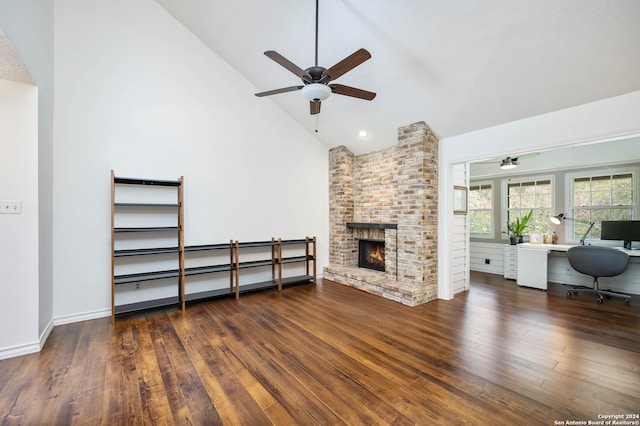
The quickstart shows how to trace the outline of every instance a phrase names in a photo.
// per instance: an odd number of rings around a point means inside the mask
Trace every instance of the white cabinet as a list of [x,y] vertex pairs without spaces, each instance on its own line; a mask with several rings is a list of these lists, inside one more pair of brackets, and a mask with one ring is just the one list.
[[517,279],[517,245],[504,245],[504,279]]
[[517,249],[517,261],[518,265],[517,282],[518,285],[547,290],[547,264],[548,250],[521,245]]

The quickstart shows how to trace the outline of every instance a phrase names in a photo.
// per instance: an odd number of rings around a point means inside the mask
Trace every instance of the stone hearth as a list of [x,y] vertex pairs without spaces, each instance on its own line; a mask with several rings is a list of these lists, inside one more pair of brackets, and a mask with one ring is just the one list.
[[419,285],[388,278],[382,273],[372,270],[354,267],[334,267],[330,265],[324,268],[323,277],[367,292],[379,296],[401,303],[408,306],[417,306],[434,299],[436,297],[430,297],[429,292]]
[[[437,179],[438,139],[424,122],[420,122],[398,129],[398,146],[356,156],[343,146],[330,149],[330,228],[329,265],[324,268],[323,277],[347,285],[411,306],[416,306],[437,298]],[[385,272],[357,267],[358,239],[376,239],[385,241]]]

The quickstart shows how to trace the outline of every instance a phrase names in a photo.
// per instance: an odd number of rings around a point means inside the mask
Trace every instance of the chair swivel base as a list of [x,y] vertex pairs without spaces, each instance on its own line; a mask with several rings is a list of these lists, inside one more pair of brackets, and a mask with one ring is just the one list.
[[613,292],[610,290],[600,290],[596,282],[594,288],[584,287],[575,287],[567,291],[567,296],[571,297],[575,295],[580,292],[594,293],[598,296],[596,300],[597,303],[602,304],[604,300],[603,296],[622,298],[625,304],[630,304],[631,300],[631,296],[626,294]]

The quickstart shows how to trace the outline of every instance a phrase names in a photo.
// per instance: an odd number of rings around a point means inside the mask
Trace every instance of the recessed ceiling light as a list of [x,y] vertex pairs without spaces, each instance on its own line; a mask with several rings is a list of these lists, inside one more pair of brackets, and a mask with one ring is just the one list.
[[361,137],[365,137],[369,134],[366,131],[362,130],[360,132],[359,130],[358,136]]

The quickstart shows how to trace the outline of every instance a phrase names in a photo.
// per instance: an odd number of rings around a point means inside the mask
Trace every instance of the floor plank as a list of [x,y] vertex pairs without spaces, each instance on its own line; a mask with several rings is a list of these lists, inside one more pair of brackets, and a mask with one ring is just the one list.
[[547,425],[570,420],[598,420],[598,414],[640,414],[640,297],[634,296],[630,306],[615,298],[600,305],[587,295],[567,299],[565,286],[551,283],[547,292],[521,287],[496,275],[472,272],[472,290],[456,295],[452,301],[437,300],[413,309],[324,279],[316,285],[291,286],[280,292],[268,291],[189,305],[185,314],[169,309],[119,317],[113,327],[108,318],[55,327],[41,353],[0,361],[0,425],[48,424],[109,425],[151,424],[304,425],[410,424]]

